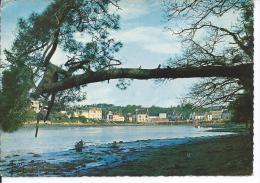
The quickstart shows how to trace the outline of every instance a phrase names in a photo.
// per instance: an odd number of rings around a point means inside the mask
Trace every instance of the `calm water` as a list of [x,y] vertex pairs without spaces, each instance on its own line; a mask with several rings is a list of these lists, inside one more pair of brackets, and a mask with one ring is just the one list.
[[75,142],[80,140],[84,140],[88,145],[93,144],[103,144],[110,143],[114,141],[122,141],[126,142],[139,140],[158,139],[180,138],[189,137],[211,136],[218,135],[224,135],[229,133],[219,132],[206,132],[207,128],[201,128],[199,129],[192,126],[121,126],[99,127],[55,127],[42,127],[39,129],[38,138],[34,138],[35,128],[31,127],[22,128],[17,131],[13,133],[1,133],[1,152],[2,156],[17,154],[21,155],[32,152],[35,153],[39,153],[54,152],[66,150],[73,148]]

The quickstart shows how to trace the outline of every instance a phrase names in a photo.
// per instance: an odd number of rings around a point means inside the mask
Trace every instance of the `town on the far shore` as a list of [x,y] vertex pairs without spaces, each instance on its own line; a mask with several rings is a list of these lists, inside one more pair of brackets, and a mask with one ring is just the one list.
[[[136,123],[158,123],[181,122],[219,122],[230,121],[232,116],[231,112],[227,109],[220,106],[199,112],[194,110],[190,111],[185,111],[185,113],[179,110],[177,113],[175,109],[171,110],[169,109],[165,112],[164,108],[158,108],[155,112],[151,112],[152,108],[143,108],[140,106],[132,106],[131,110],[132,113],[127,110],[122,111],[122,109],[110,110],[109,106],[114,106],[111,104],[98,105],[92,105],[81,107],[73,107],[66,110],[58,110],[56,113],[56,117],[54,121],[61,120],[59,121],[68,122],[72,121],[75,122],[113,122]],[[36,113],[40,112],[43,105],[40,101],[31,101],[30,108]],[[52,123],[51,120],[46,123]]]

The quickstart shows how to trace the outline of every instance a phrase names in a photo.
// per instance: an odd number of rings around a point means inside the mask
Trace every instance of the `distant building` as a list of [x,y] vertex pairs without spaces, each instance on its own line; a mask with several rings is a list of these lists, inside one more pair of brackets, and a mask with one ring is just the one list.
[[39,112],[42,106],[42,103],[40,101],[36,100],[31,100],[31,107],[30,105],[31,109],[33,109],[37,114]]
[[133,122],[133,117],[131,116],[129,116],[127,121],[129,122]]
[[107,115],[107,119],[106,117],[107,121],[113,121],[113,115],[112,111],[109,111]]
[[164,119],[168,118],[167,117],[167,114],[165,113],[159,113],[159,118]]
[[156,117],[152,116],[151,118],[149,115],[148,120],[148,122],[156,123],[165,122],[169,122],[169,119],[165,118]]
[[133,116],[135,117],[134,118],[136,122],[148,122],[148,115],[146,114],[137,114]]
[[133,121],[134,119],[131,113],[128,113],[125,118],[125,121],[130,122],[135,122]]
[[212,115],[212,120],[221,120],[222,118],[222,116],[223,110],[217,110],[215,111],[210,111],[210,112]]
[[167,119],[167,114],[165,113],[159,113],[159,115],[157,116],[148,116],[147,122],[157,123],[162,122],[169,122],[169,119]]
[[194,113],[190,115],[190,119],[194,121],[213,121],[230,120],[231,118],[231,113],[229,111],[221,109],[222,110],[217,110],[204,113]]
[[94,119],[101,120],[102,118],[102,109],[100,108],[92,107],[94,108],[90,108],[87,110],[78,111],[74,112],[74,117],[80,117],[80,116],[90,119]]
[[118,122],[122,121],[121,122],[125,121],[125,117],[117,114],[114,114],[113,117],[113,121],[120,121]]
[[199,113],[196,114],[195,112],[192,116],[192,120],[195,121],[205,121],[205,114]]
[[125,121],[125,117],[118,114],[113,114],[110,110],[109,113],[107,115],[107,121],[115,121],[120,122],[121,120],[121,122]]
[[205,114],[205,120],[208,121],[212,121],[213,117],[211,113],[209,112]]

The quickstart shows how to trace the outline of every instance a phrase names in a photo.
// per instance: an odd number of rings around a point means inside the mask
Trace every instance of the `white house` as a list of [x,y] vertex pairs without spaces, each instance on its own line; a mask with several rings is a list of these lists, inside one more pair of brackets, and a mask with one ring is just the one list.
[[42,108],[42,103],[40,101],[36,100],[31,100],[31,108],[37,113],[39,113],[41,106]]
[[159,113],[159,118],[164,119],[168,118],[167,117],[167,114],[165,113]]
[[74,117],[80,117],[80,116],[90,119],[94,119],[101,120],[102,118],[102,110],[103,109],[94,107],[92,108],[88,108],[90,109],[80,111],[74,112]]
[[146,114],[137,114],[133,117],[135,117],[135,121],[138,122],[148,122],[148,115]]
[[212,119],[212,114],[210,113],[206,113],[205,116],[205,120],[208,121],[212,121],[213,117]]
[[116,121],[120,122],[121,120],[121,122],[125,121],[125,117],[118,114],[113,114],[112,111],[109,111],[107,115],[107,121]]
[[215,120],[221,120],[222,118],[222,116],[223,110],[218,110],[214,111],[210,111],[210,112],[212,115],[212,119]]

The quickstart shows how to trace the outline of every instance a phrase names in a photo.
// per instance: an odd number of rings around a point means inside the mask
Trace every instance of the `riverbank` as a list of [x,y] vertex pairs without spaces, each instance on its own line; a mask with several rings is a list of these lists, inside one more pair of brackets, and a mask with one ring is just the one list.
[[[40,127],[49,126],[148,126],[159,125],[157,126],[164,125],[189,125],[194,126],[213,127],[223,127],[225,124],[226,123],[222,121],[212,122],[192,122],[182,121],[162,122],[142,122],[144,123],[138,122],[139,123],[135,122],[54,122],[46,121],[45,123],[42,121],[40,121],[39,125]],[[35,121],[29,121],[31,122],[26,122],[22,125],[26,126],[32,126],[36,125],[37,122]]]
[[193,143],[183,144],[176,147],[169,147],[146,151],[139,154],[139,158],[137,160],[125,163],[112,169],[107,169],[97,172],[93,172],[93,175],[98,176],[173,176],[196,175],[196,176],[203,175],[252,175],[253,168],[252,147],[250,147],[250,138],[246,135],[232,135],[232,136],[195,141]]
[[[124,127],[120,126],[116,127],[85,127],[76,127],[42,128],[42,134],[36,139],[29,135],[34,132],[34,128],[25,128],[15,135],[26,137],[27,135],[27,140],[19,142],[19,149],[20,153],[5,153],[1,158],[1,171],[3,176],[138,176],[156,176],[163,175],[167,176],[180,175],[249,175],[252,171],[252,161],[250,141],[243,125],[229,125],[229,127],[220,125],[216,128],[212,127],[204,127],[196,128],[192,126],[142,126]],[[73,145],[79,137],[84,137],[86,144],[81,152],[74,152]],[[33,151],[39,147],[39,144],[48,144],[51,149],[43,147],[39,150]],[[22,151],[21,144],[27,145],[30,141],[30,151],[28,147]],[[101,144],[97,138],[103,139]],[[227,133],[229,130],[237,133]],[[245,132],[238,132],[242,130],[243,128]],[[219,132],[208,132],[217,130]],[[58,133],[61,139],[57,138]],[[55,142],[50,140],[55,138]]]
[[89,146],[83,149],[82,153],[77,153],[72,149],[67,151],[41,154],[29,153],[25,156],[14,155],[13,157],[6,157],[4,161],[0,161],[4,168],[1,176],[165,176],[204,175],[252,175],[252,150],[248,141],[248,136],[239,134],[237,135],[232,135],[207,137],[188,138],[176,139],[150,140],[146,140],[131,142],[119,142],[115,144],[106,144],[99,146]]

